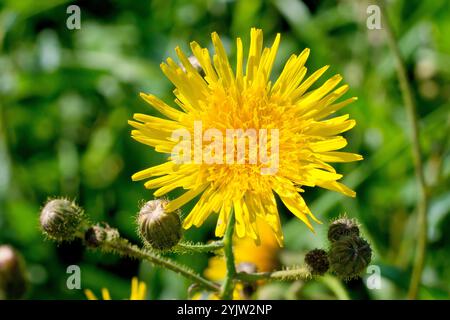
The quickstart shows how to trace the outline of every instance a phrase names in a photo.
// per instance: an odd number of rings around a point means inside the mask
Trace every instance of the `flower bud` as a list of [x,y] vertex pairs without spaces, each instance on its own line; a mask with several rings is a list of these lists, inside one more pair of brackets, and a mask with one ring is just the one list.
[[82,209],[78,207],[75,203],[65,199],[55,199],[48,202],[41,211],[40,218],[40,226],[44,233],[51,239],[59,241],[69,241],[75,238],[83,225],[85,218]]
[[94,248],[99,247],[106,239],[107,235],[105,229],[97,225],[94,225],[87,230],[85,234],[85,241],[87,246]]
[[311,274],[314,275],[322,275],[326,273],[328,271],[329,267],[329,263],[328,256],[326,251],[321,249],[316,249],[309,251],[305,256],[305,262],[310,270]]
[[120,235],[117,229],[111,228],[108,224],[103,222],[99,224],[94,225],[87,229],[84,236],[85,243],[88,247],[95,248],[99,247],[104,243],[113,241],[119,239]]
[[20,299],[25,295],[28,285],[24,261],[20,254],[9,245],[0,245],[0,300],[5,299]]
[[139,233],[145,243],[146,243],[155,249],[162,250],[170,249],[176,245],[182,237],[180,217],[177,212],[167,212],[164,208],[168,201],[164,200],[153,200],[145,203],[138,215],[137,221],[138,223]]
[[363,238],[356,236],[346,236],[332,243],[329,253],[329,258],[331,270],[338,276],[343,279],[351,279],[359,276],[361,272],[363,272],[371,261],[372,251],[368,242]]
[[338,240],[346,236],[359,236],[359,229],[358,225],[355,220],[346,218],[341,218],[332,222],[328,230],[328,238],[330,242],[333,242]]

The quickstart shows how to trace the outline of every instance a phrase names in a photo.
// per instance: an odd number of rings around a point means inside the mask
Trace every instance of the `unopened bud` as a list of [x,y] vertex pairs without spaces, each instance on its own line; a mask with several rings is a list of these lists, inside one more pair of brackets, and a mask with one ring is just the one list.
[[117,229],[111,227],[106,223],[101,223],[92,226],[86,230],[84,237],[85,242],[87,246],[92,248],[96,248],[100,246],[105,242],[109,242],[119,239],[120,235]]
[[170,249],[176,245],[180,240],[182,236],[182,231],[180,218],[177,212],[166,212],[165,205],[169,202],[165,200],[153,200],[145,203],[138,215],[137,221],[140,235],[144,241],[153,248],[159,250],[165,250]]
[[97,225],[91,227],[86,231],[85,236],[85,241],[87,245],[87,246],[95,248],[101,245],[106,239],[106,231],[101,227]]
[[40,218],[40,226],[44,233],[50,238],[59,241],[69,241],[75,239],[83,224],[85,217],[83,211],[73,202],[66,199],[55,199],[48,202],[41,211]]
[[316,249],[309,251],[305,256],[305,262],[310,270],[311,274],[316,275],[321,275],[325,274],[328,270],[329,268],[329,264],[328,255],[326,251],[321,249]]
[[358,225],[356,221],[352,219],[345,218],[341,218],[332,222],[328,230],[328,238],[331,243],[347,236],[359,236],[360,233]]
[[9,245],[0,245],[0,300],[5,299],[20,299],[25,295],[28,285],[24,261],[20,254]]
[[364,271],[371,261],[372,251],[368,242],[363,238],[356,236],[346,236],[332,243],[329,253],[329,258],[331,270],[339,277],[343,279],[351,279],[359,276]]

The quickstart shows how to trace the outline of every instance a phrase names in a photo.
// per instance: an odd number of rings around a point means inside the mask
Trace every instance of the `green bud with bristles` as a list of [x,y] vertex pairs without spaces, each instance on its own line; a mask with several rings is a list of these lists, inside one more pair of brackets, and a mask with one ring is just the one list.
[[331,223],[328,230],[328,238],[331,243],[347,236],[359,236],[360,232],[357,222],[353,219],[343,218],[339,218]]
[[309,269],[312,275],[322,275],[326,273],[328,271],[329,267],[329,263],[328,256],[326,251],[321,249],[316,249],[309,251],[305,256],[305,262]]
[[364,239],[358,236],[346,236],[332,243],[328,254],[330,263],[330,267],[333,273],[334,273],[339,277],[346,280],[358,277],[366,268],[370,263],[372,255],[372,251],[368,242]]
[[154,249],[161,250],[167,250],[173,248],[180,241],[182,234],[181,220],[177,212],[166,212],[165,207],[168,202],[167,200],[156,199],[156,200],[149,201],[144,204],[139,213],[137,219],[139,233],[144,242]]
[[96,248],[100,246],[106,239],[107,238],[107,234],[105,229],[99,225],[95,225],[93,226],[92,226],[86,231],[84,239],[87,246],[89,247]]
[[119,239],[120,235],[117,229],[111,228],[108,224],[103,222],[92,226],[87,229],[84,235],[85,244],[89,247],[96,248],[101,246],[106,243],[110,243],[118,239]]
[[86,218],[82,209],[73,202],[66,199],[54,199],[49,201],[48,201],[41,211],[40,216],[40,225],[43,232],[50,238],[57,241],[70,241],[76,238],[83,227]]

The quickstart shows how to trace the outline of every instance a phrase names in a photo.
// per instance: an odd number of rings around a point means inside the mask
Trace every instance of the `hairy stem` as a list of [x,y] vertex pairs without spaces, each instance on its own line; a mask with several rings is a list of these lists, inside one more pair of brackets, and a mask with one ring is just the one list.
[[249,282],[253,282],[261,280],[286,281],[307,280],[311,278],[311,274],[307,267],[301,267],[295,269],[287,270],[283,270],[270,272],[250,273],[241,272],[236,274],[236,278],[242,281]]
[[[209,290],[217,292],[220,288],[218,285],[204,278],[189,268],[179,264],[165,257],[160,256],[158,253],[148,250],[140,248],[137,246],[132,244],[126,239],[119,237],[114,237],[114,238],[105,240],[100,243],[100,248],[106,251],[112,252],[142,260],[146,260],[157,266],[165,268],[175,272],[181,275],[199,285]],[[118,234],[117,230],[113,229],[108,230],[104,229],[108,232],[115,232]]]
[[426,256],[427,238],[427,218],[428,202],[426,186],[423,169],[423,163],[419,138],[420,134],[417,116],[416,106],[410,83],[407,76],[405,65],[396,41],[395,36],[389,21],[383,1],[378,0],[384,17],[384,24],[387,36],[388,43],[395,57],[397,74],[403,99],[411,129],[410,139],[411,139],[416,179],[418,184],[419,194],[417,198],[417,228],[418,230],[415,257],[408,295],[409,300],[417,298]]
[[223,285],[221,295],[221,299],[228,300],[232,299],[233,292],[234,288],[234,282],[236,274],[235,262],[234,257],[233,250],[232,245],[233,247],[233,238],[235,221],[234,212],[232,209],[229,219],[227,227],[223,241],[224,245],[224,253],[226,261],[226,267],[227,271],[225,280]]
[[221,249],[225,246],[224,245],[222,241],[213,241],[215,242],[205,243],[207,244],[199,243],[181,242],[176,246],[174,250],[175,252],[186,253],[191,253],[195,252],[202,253],[213,252]]

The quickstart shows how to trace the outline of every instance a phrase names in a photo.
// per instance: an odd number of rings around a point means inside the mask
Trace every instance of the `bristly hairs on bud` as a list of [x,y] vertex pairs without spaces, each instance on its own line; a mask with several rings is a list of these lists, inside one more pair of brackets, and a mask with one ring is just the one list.
[[372,250],[368,242],[361,237],[352,235],[343,237],[336,241],[332,242],[328,255],[329,257],[331,271],[343,280],[348,280],[359,277],[369,264],[372,257]]
[[329,227],[328,232],[328,241],[332,242],[336,241],[346,236],[359,236],[360,234],[359,225],[355,219],[349,219],[345,215],[337,219],[332,222]]
[[324,274],[328,271],[330,263],[329,265],[328,255],[326,251],[322,249],[314,249],[310,251],[305,255],[305,262],[308,267],[309,268],[312,275],[322,275]]
[[178,212],[174,211],[172,212],[168,212],[164,209],[169,200],[161,199],[157,199],[155,200],[147,201],[141,208],[137,216],[138,233],[142,239],[144,243],[157,250],[168,250],[173,248],[181,240],[182,234],[182,230],[181,221]]
[[92,248],[96,248],[100,246],[106,242],[111,242],[118,239],[120,235],[116,228],[111,228],[107,223],[103,222],[104,223],[99,223],[90,227],[86,232],[84,236],[84,240],[87,246]]
[[84,234],[84,230],[87,226],[87,219],[82,209],[73,202],[65,198],[57,198],[55,199],[50,199],[41,210],[39,220],[41,229],[48,238],[58,241],[73,241],[75,238]]

